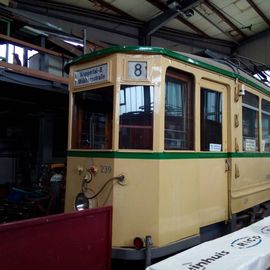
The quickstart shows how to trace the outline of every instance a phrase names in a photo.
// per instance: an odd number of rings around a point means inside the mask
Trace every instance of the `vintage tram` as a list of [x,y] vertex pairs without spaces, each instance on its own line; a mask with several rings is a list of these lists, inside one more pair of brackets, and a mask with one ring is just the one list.
[[270,198],[270,88],[261,82],[232,65],[193,55],[152,47],[123,47],[107,48],[78,58],[66,65],[69,70],[70,112],[65,211],[68,212],[87,207],[113,206],[113,258],[138,259],[144,257],[142,252],[133,248],[133,240],[151,236],[153,245],[152,256],[157,257],[178,251],[199,243],[202,229],[217,224],[229,224],[234,230],[243,218],[252,220],[267,211]]

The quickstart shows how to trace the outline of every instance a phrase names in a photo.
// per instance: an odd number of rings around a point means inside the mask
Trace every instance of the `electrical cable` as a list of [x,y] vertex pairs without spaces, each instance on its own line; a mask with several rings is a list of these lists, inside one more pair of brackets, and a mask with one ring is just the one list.
[[[117,180],[120,185],[124,185],[120,183],[124,180],[124,176],[122,175],[119,176],[113,177],[107,180],[100,189],[95,195],[89,197],[85,196],[88,200],[90,200],[96,198],[105,188],[108,184],[114,180]],[[82,185],[82,192],[85,184],[85,180],[84,178]]]

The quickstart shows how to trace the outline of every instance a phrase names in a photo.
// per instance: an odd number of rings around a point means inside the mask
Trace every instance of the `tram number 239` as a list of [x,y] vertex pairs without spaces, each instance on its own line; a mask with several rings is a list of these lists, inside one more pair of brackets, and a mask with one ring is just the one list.
[[131,79],[147,79],[147,62],[139,61],[129,61],[128,64],[128,78]]
[[111,173],[112,169],[110,165],[100,165],[100,172],[106,174],[107,174]]

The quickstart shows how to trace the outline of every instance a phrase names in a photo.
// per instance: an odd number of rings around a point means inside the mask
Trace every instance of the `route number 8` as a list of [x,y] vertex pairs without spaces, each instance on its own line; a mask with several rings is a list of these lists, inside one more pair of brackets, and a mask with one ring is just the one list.
[[143,79],[147,79],[147,62],[139,61],[129,61],[128,64],[128,78],[131,79],[136,79],[134,80]]
[[142,75],[142,65],[137,63],[135,66],[135,72],[134,70],[135,76],[137,76],[138,77]]

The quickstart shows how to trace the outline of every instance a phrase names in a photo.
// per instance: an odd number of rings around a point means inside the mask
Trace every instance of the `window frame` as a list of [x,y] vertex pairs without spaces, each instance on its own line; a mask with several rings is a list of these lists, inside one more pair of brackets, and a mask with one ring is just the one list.
[[[220,90],[213,87],[212,86],[202,85],[200,88],[200,151],[205,152],[224,152],[224,117],[225,111],[223,107],[224,105],[224,91],[220,91]],[[207,104],[206,102],[207,107],[203,106],[202,107],[204,100],[202,99],[203,93],[203,92],[210,93],[214,93],[215,95],[219,94],[219,103],[215,103],[215,110],[215,111],[211,113],[215,116],[215,120],[209,119],[206,111],[205,119],[201,117],[204,115],[204,111],[202,114],[202,109],[204,110],[208,108],[208,102],[207,95],[203,96],[207,98]],[[202,150],[202,146],[206,146],[202,143],[204,137],[204,142],[208,138],[202,136],[202,132],[204,134],[211,129],[214,123],[216,123],[220,125],[220,138],[218,138],[219,142],[221,143],[217,143],[217,138],[214,138],[214,140],[211,140],[208,135],[209,143],[208,148],[204,147]],[[209,124],[207,129],[202,130],[204,129],[202,128],[206,126],[207,119],[209,123]],[[216,146],[220,144],[220,149]],[[206,122],[203,126],[202,121]],[[217,119],[220,118],[220,121]],[[217,109],[219,109],[219,111],[216,110]],[[208,134],[209,136],[209,131]]]
[[[134,150],[141,151],[153,151],[154,143],[154,103],[155,89],[154,85],[141,82],[143,83],[139,84],[134,84],[124,83],[120,84],[119,101],[118,107],[119,109],[119,115],[118,119],[119,123],[118,138],[118,148],[121,152],[126,150],[130,151]],[[127,92],[124,92],[124,96],[125,102],[121,102],[121,93],[122,87],[142,87],[144,92],[144,87],[149,87],[149,93],[150,103],[148,107],[151,110],[149,110],[151,117],[151,122],[152,122],[150,126],[146,125],[142,125],[134,124],[136,125],[125,124],[121,124],[121,106],[126,105]],[[130,130],[128,136],[130,135],[129,140],[129,141],[135,138],[136,138],[136,136],[140,135],[140,129],[141,131],[141,135],[146,137],[143,138],[147,141],[147,131],[150,130],[150,136],[148,136],[148,140],[150,137],[150,145],[152,146],[146,147],[137,147],[135,146],[138,141],[134,142],[134,147],[128,147],[130,146],[123,147],[124,143],[122,142],[121,141],[121,128],[131,129]],[[131,134],[132,128],[133,130],[133,134]],[[145,105],[145,98],[144,100],[144,107]],[[137,111],[132,111],[134,112],[139,112]],[[131,114],[133,112],[131,111],[130,111]],[[152,93],[152,98],[151,96]]]
[[[113,145],[112,144],[113,132],[112,123],[113,119],[114,89],[113,84],[108,86],[100,87],[90,89],[86,89],[82,91],[75,91],[71,93],[72,97],[71,118],[70,148],[69,149],[102,151],[107,150],[112,150]],[[103,90],[108,92],[104,94],[107,103],[109,101],[108,96],[111,96],[110,101],[111,102],[110,107],[103,106],[109,110],[97,111],[84,110],[82,107],[85,107],[85,103],[84,105],[80,96],[76,102],[76,95],[83,95],[83,93],[92,93],[92,95],[96,95],[95,92],[99,93],[99,92]],[[98,114],[104,114],[104,127],[101,134],[97,134],[94,136],[102,136],[102,141],[95,140],[90,138],[93,132],[90,127],[95,128],[96,123],[91,123],[91,118]],[[83,115],[84,113],[92,116],[88,118],[89,130],[87,129],[88,132],[87,137],[89,140],[87,141],[88,145],[83,145],[84,140],[82,140],[83,132],[85,125],[83,122],[84,117]],[[97,144],[100,144],[101,147],[92,147]]]
[[[164,126],[163,131],[164,137],[163,141],[164,147],[164,151],[195,151],[195,78],[194,74],[182,70],[178,68],[172,66],[168,66],[166,70],[164,79],[165,83],[164,104]],[[167,96],[167,82],[170,81],[181,82],[181,85],[185,84],[183,91],[179,90],[179,98],[181,95],[181,99],[179,104],[182,103],[182,112],[183,116],[178,116],[179,122],[181,117],[183,122],[187,123],[187,128],[183,129],[179,123],[168,123],[166,117],[170,117],[166,113],[166,104]],[[172,138],[178,135],[173,135],[173,132],[180,133],[184,134],[184,144],[187,147],[182,147],[181,141],[179,145],[169,147],[168,142],[166,146],[166,140],[183,140],[180,138]],[[174,125],[176,129],[170,131],[170,129],[166,128],[166,123],[169,125]],[[168,137],[168,132],[166,138],[166,131],[172,132]]]
[[[245,94],[242,99],[242,151],[245,152],[260,152],[261,147],[260,146],[260,135],[261,131],[260,122],[260,117],[261,113],[260,108],[260,100],[259,96],[249,91],[246,91]],[[250,130],[254,130],[255,136],[245,136],[244,133],[244,109],[248,109],[250,113],[254,113],[255,111],[255,117],[256,121],[253,121],[252,126],[248,129]],[[253,105],[247,103],[246,104],[244,100],[248,95],[256,99],[257,107]],[[249,142],[246,141],[250,139],[250,146],[248,147],[253,147],[251,144],[251,140],[255,140],[255,149],[253,149],[247,150],[247,146],[244,144]],[[257,129],[254,127],[256,127],[255,123],[257,123]]]
[[[269,123],[269,128],[267,136],[270,138],[270,101],[265,99],[266,98],[262,98],[261,101],[261,137],[262,135],[261,150],[262,152],[269,153],[270,151],[270,146],[269,146],[268,150],[265,150],[264,128],[264,125],[263,116],[266,116]],[[269,103],[269,111],[263,110],[263,101]],[[270,144],[270,140],[269,143]]]

